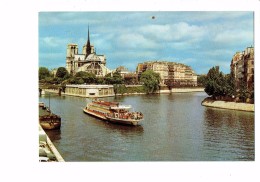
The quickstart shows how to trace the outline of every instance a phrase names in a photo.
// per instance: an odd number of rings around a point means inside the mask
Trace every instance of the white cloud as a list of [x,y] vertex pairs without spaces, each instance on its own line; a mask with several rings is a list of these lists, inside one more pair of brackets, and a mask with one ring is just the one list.
[[141,27],[140,26],[140,31],[146,36],[157,39],[157,40],[172,41],[182,41],[186,40],[191,41],[196,41],[201,39],[205,33],[205,31],[204,27],[199,26],[195,25],[189,25],[188,23],[184,22],[180,22],[175,24],[159,25],[148,25]]
[[215,49],[211,49],[209,50],[203,51],[203,54],[206,56],[210,56],[214,57],[219,56],[224,54],[227,55],[231,55],[235,54],[233,50],[225,49],[219,49],[213,50]]
[[253,40],[253,32],[245,30],[246,31],[240,30],[241,31],[233,30],[225,30],[227,31],[219,32],[212,40],[215,42],[225,44],[237,44],[245,41],[246,40]]
[[43,37],[39,39],[41,45],[42,43],[42,46],[47,47],[58,47],[62,46],[66,45],[65,46],[69,43],[68,39],[61,38],[57,37],[47,36],[48,37]]
[[[118,47],[122,47],[132,49],[137,49],[137,50],[141,48],[142,49],[152,49],[157,47],[158,46],[153,40],[145,38],[144,36],[140,34],[128,33],[127,34],[123,34],[116,38],[116,43]],[[125,51],[127,51],[126,49]]]

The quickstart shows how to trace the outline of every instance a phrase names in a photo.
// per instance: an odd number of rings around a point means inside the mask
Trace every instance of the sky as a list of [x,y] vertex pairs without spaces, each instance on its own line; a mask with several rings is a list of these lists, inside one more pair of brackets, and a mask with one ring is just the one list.
[[250,11],[157,11],[139,12],[132,11],[128,12],[39,12],[38,16],[39,38],[39,66],[51,69],[66,66],[66,48],[69,43],[78,43],[79,53],[82,53],[83,45],[87,43],[88,29],[88,25],[90,32],[90,42],[95,48],[97,54],[105,55],[107,59],[107,67],[112,70],[120,66],[124,66],[131,71],[135,71],[138,63],[146,61],[166,61],[182,63],[188,65],[194,70],[196,74],[206,74],[211,67],[215,66],[219,66],[221,71],[227,74],[230,72],[230,63],[233,55],[238,51],[242,51],[250,46],[254,46],[254,13]]

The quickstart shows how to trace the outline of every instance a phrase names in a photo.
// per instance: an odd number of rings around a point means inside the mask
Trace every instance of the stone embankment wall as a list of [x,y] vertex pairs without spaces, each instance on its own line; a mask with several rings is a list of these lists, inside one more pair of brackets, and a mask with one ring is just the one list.
[[204,92],[204,88],[172,88],[171,90],[167,89],[162,89],[158,92],[161,93],[182,93],[197,92]]
[[204,88],[174,88],[170,91],[173,93],[177,93],[190,92],[204,92]]
[[[40,94],[45,95],[47,94],[45,93],[50,93],[59,94],[59,90],[57,89],[42,89],[42,93]],[[63,91],[62,93],[61,91],[61,95],[64,95]]]
[[226,109],[237,110],[243,111],[254,112],[254,104],[242,103],[233,102],[221,101],[216,101],[209,99],[211,98],[207,98],[203,100],[202,103],[203,106],[218,108]]

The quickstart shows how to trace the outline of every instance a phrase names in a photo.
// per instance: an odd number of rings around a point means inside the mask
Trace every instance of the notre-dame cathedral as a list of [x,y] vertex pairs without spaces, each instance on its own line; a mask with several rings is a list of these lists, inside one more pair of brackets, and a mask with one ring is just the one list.
[[67,71],[73,75],[81,71],[93,73],[98,77],[102,77],[111,72],[107,67],[106,69],[106,59],[105,55],[97,55],[93,45],[90,44],[89,28],[88,31],[88,38],[87,42],[83,47],[82,55],[78,53],[78,45],[76,44],[69,44],[67,45],[66,66]]

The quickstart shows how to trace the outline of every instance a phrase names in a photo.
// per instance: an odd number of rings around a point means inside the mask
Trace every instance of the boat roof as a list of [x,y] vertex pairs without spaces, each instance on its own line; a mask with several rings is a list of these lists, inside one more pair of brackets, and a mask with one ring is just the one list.
[[112,102],[100,100],[93,100],[92,102],[94,103],[103,105],[108,106],[117,106],[120,104],[117,102]]
[[118,106],[112,107],[110,108],[116,110],[125,109],[131,109],[132,108],[131,105],[120,105]]

